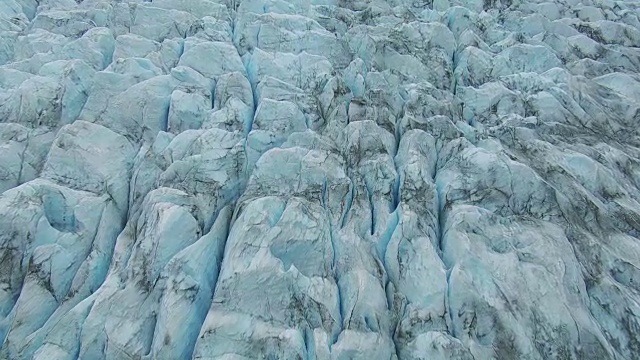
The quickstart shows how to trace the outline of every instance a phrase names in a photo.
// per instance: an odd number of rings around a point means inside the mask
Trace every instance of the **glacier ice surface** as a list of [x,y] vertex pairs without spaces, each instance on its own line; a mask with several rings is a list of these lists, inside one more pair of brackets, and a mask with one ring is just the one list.
[[365,359],[640,359],[640,4],[621,0],[518,1],[514,0],[351,0],[4,0],[0,2],[0,359],[201,359]]

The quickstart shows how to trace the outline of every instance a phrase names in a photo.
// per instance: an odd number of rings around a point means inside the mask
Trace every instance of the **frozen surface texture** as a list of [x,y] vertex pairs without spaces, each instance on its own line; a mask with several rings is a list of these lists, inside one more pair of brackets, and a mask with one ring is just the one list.
[[640,359],[640,2],[607,0],[295,0],[0,0],[0,359],[69,360],[195,359],[376,360]]

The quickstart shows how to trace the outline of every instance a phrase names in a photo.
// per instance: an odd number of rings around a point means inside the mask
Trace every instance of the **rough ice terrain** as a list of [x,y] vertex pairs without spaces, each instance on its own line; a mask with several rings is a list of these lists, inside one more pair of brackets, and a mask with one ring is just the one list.
[[0,0],[0,359],[69,360],[185,359],[214,360],[269,359],[331,360],[640,359],[640,2],[595,0]]

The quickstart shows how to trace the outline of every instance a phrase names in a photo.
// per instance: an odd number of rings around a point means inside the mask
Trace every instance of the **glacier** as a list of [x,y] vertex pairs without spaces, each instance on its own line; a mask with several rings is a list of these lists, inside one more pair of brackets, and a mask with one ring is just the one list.
[[183,359],[212,360],[271,359],[330,360],[640,359],[640,2],[605,0],[1,0],[0,13],[0,359],[69,360]]

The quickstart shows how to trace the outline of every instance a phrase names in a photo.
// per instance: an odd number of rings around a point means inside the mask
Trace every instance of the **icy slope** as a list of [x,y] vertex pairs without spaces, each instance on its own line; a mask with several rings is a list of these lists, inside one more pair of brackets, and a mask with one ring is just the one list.
[[340,0],[1,0],[0,15],[0,359],[226,359],[426,359],[639,359],[640,351],[640,2],[602,0],[522,1],[398,0],[346,1]]

